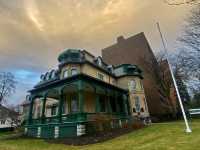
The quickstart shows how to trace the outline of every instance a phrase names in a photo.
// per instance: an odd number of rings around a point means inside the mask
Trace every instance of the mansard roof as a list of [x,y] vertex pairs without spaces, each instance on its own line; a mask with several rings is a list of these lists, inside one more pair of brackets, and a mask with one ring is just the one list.
[[96,57],[90,53],[85,50],[75,49],[65,49],[58,57],[58,63],[59,61],[58,69],[54,69],[41,75],[41,81],[35,86],[37,86],[44,83],[49,82],[60,80],[60,73],[63,66],[67,64],[84,64],[86,63],[91,65],[94,67],[115,78],[126,76],[137,76],[141,78],[142,80],[142,73],[141,69],[137,66],[132,64],[122,64],[115,66],[110,65],[105,63],[101,56]]

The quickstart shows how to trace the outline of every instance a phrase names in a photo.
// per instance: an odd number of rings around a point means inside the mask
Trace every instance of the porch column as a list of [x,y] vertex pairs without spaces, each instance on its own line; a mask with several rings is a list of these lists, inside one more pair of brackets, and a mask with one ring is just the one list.
[[127,102],[127,107],[128,115],[131,115],[131,111],[130,102],[130,98],[128,93],[127,95],[127,99],[126,104]]
[[95,112],[98,113],[100,112],[100,97],[98,93],[97,94],[97,89],[95,87]]
[[79,80],[81,81],[78,81],[78,100],[79,112],[83,112],[84,110],[84,94],[83,96],[84,92],[83,94],[83,88],[84,84],[83,81]]
[[127,100],[127,95],[125,94],[123,94],[123,101],[124,111],[127,116],[128,114],[127,102],[128,98]]
[[107,97],[108,109],[108,113],[112,113],[111,103],[110,99],[110,95],[108,93]]
[[33,97],[30,97],[29,101],[30,100],[29,112],[28,123],[29,124],[33,123],[32,122],[32,113],[34,101]]
[[63,93],[61,90],[59,93],[59,101],[58,114],[59,121],[61,124],[62,120],[62,110],[64,98]]
[[43,99],[42,110],[41,122],[44,123],[45,121],[45,109],[47,96],[45,95]]

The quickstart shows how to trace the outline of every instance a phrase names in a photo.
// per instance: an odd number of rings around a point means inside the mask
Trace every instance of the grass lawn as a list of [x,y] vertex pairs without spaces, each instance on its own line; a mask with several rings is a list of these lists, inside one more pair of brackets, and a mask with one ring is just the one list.
[[4,132],[0,132],[0,138],[3,136],[5,136],[13,134],[13,132],[11,131],[2,131]]
[[0,132],[0,137],[5,135],[9,134],[9,132]]
[[0,150],[75,150],[79,149],[84,150],[137,150],[200,150],[200,120],[192,120],[192,127],[193,131],[191,134],[187,134],[183,131],[185,127],[182,121],[167,123],[162,123],[154,124],[149,127],[135,131],[133,132],[119,137],[102,143],[95,144],[83,146],[69,146],[61,144],[50,144],[43,140],[39,139],[26,139],[6,140],[0,141]]

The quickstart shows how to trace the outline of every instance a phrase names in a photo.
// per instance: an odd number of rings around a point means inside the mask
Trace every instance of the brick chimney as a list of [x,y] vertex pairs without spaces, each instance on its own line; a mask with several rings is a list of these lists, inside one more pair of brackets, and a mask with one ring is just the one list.
[[117,36],[117,43],[121,43],[126,40],[124,38],[123,36],[119,36],[118,38]]

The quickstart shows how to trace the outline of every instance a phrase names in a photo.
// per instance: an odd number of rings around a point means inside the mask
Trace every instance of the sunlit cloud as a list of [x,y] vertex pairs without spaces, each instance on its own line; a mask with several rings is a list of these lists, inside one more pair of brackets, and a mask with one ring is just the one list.
[[38,29],[42,31],[43,29],[43,25],[40,17],[40,13],[37,7],[37,3],[36,5],[35,0],[26,0],[24,4],[24,6],[26,10],[26,12],[29,18],[35,25]]
[[138,33],[139,32],[144,32],[154,52],[161,50],[160,38],[156,28],[155,23],[159,20],[163,32],[168,42],[168,46],[173,49],[174,42],[180,33],[181,25],[188,12],[189,8],[186,5],[177,7],[167,5],[161,0],[156,0],[152,1],[148,0],[9,0],[0,0],[0,65],[1,71],[9,71],[14,73],[18,81],[16,93],[11,97],[12,101],[17,103],[25,98],[26,91],[30,89],[38,82],[40,74],[57,67],[57,57],[64,48],[75,48],[86,49],[95,55],[101,55],[101,49],[111,44],[116,42],[116,37],[122,35],[128,37]]

